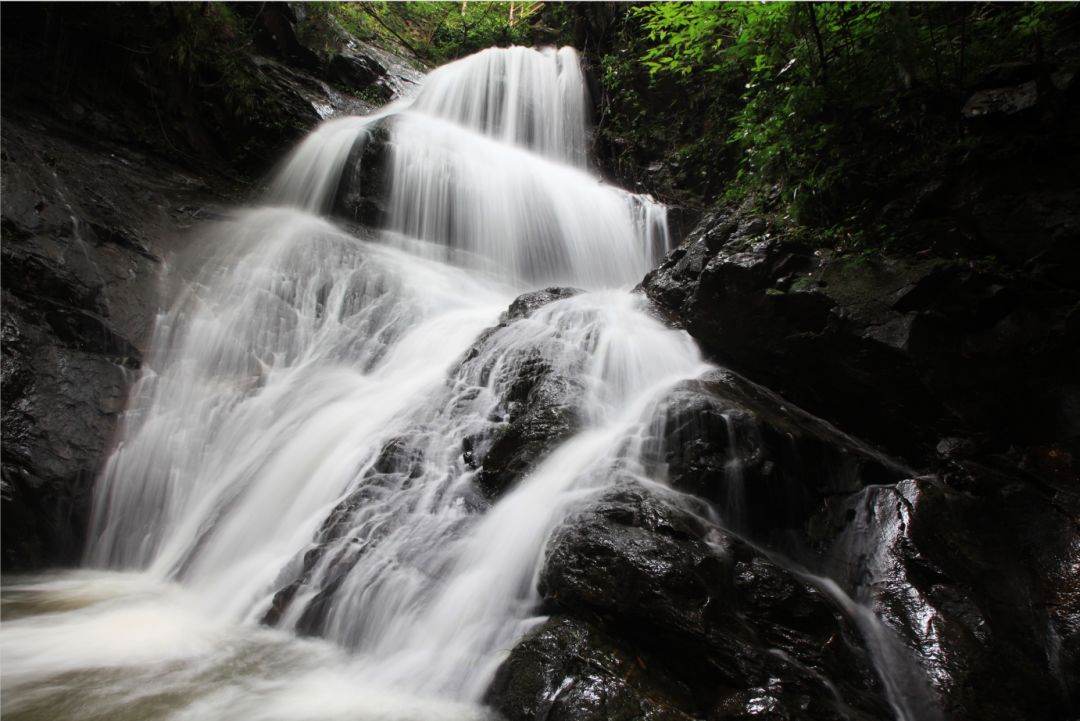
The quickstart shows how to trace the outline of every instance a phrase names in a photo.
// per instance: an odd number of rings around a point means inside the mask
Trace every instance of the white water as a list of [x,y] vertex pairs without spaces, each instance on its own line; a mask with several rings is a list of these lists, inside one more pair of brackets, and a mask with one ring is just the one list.
[[[41,719],[463,720],[489,717],[478,701],[514,640],[536,623],[537,583],[546,539],[566,514],[617,478],[643,474],[639,457],[661,399],[674,384],[708,370],[689,336],[662,326],[629,291],[668,247],[664,207],[602,183],[586,169],[585,88],[574,51],[488,50],[432,73],[413,102],[400,101],[369,117],[332,120],[313,132],[284,162],[263,208],[243,211],[207,230],[197,252],[171,279],[178,291],[160,314],[146,367],[132,394],[118,442],[97,487],[86,571],[6,583],[0,640],[4,718]],[[508,396],[523,368],[539,359],[568,383],[583,427],[492,505],[478,495],[465,446],[483,454],[511,410]],[[327,221],[344,170],[380,132],[386,134],[385,226],[360,237]],[[575,286],[589,292],[558,300],[479,339],[520,293],[548,285]],[[274,607],[275,629],[259,624]],[[327,640],[300,639],[311,630]]]
[[[654,400],[672,385],[707,369],[688,335],[665,328],[628,291],[667,249],[665,211],[650,200],[602,184],[585,169],[585,90],[575,53],[518,49],[487,51],[431,73],[415,101],[391,106],[371,117],[334,120],[319,128],[286,160],[270,191],[273,206],[244,211],[206,231],[193,270],[177,280],[177,296],[160,315],[144,373],[135,386],[117,446],[97,484],[87,565],[105,570],[39,580],[5,589],[3,711],[21,718],[320,719],[481,718],[478,701],[513,640],[533,624],[545,540],[567,512],[610,481],[614,466],[631,467]],[[538,357],[572,385],[583,428],[492,505],[478,496],[464,448],[487,448],[509,411],[508,390]],[[379,122],[389,130],[386,227],[358,238],[319,216],[331,208],[342,171]],[[521,292],[555,283],[591,291],[554,302],[495,331],[467,361],[466,352]],[[295,590],[274,631],[258,626],[280,589]],[[330,642],[299,640],[289,629],[312,626]],[[80,700],[69,709],[53,707],[58,689]],[[311,603],[324,610],[305,621]]]

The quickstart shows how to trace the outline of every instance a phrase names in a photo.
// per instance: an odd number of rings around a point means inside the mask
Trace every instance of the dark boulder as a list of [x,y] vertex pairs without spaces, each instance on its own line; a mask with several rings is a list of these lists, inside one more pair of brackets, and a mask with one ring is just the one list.
[[498,672],[484,700],[509,721],[532,721],[539,719],[558,721],[687,721],[695,717],[681,709],[694,707],[691,689],[670,675],[660,660],[580,619],[570,616],[555,616],[521,640]]
[[1065,719],[1076,702],[1076,679],[1067,669],[1076,668],[1079,648],[1076,619],[1080,614],[1075,570],[1080,562],[1079,488],[1041,489],[1033,480],[971,462],[956,463],[941,480],[931,477],[903,481],[895,486],[873,487],[833,506],[832,513],[847,516],[845,531],[837,537],[829,555],[832,575],[871,606],[921,662],[948,718],[996,719],[1027,718]]
[[55,334],[40,310],[5,291],[3,295],[3,361],[2,370],[3,472],[2,481],[3,569],[22,570],[57,564],[77,563],[85,536],[93,483],[125,400],[128,380],[120,358],[112,354],[107,344],[97,347]]
[[953,260],[839,255],[780,238],[753,214],[725,211],[711,215],[642,284],[644,291],[714,357],[778,391],[810,411],[914,461],[928,462],[942,437],[977,436],[996,449],[1015,442],[1068,441],[1076,436],[1076,343],[1067,319],[1078,298],[1077,293],[1018,273],[985,270]]
[[701,641],[716,622],[733,599],[731,560],[716,552],[704,540],[706,526],[696,519],[634,488],[613,493],[588,508],[581,517],[565,525],[548,544],[546,566],[540,580],[540,593],[557,608],[598,613],[606,621],[621,619],[634,623],[649,624],[673,638],[686,637]]
[[671,487],[710,500],[730,528],[737,528],[761,541],[796,528],[806,539],[808,520],[829,497],[854,492],[867,485],[893,483],[910,475],[910,471],[863,443],[847,435],[768,390],[728,370],[715,370],[696,380],[679,384],[661,401],[658,410],[662,428],[651,459],[653,476],[666,478]]
[[[519,296],[500,319],[500,324],[484,333],[468,354],[465,363],[485,364],[479,373],[481,380],[496,385],[503,405],[500,420],[490,432],[471,438],[466,452],[470,465],[478,469],[475,482],[487,498],[497,497],[533,468],[556,446],[574,434],[580,426],[580,401],[583,389],[578,381],[558,369],[543,347],[527,349],[507,363],[494,351],[503,332],[516,322],[528,317],[538,309],[552,302],[576,295],[580,291],[567,288],[548,288]],[[488,376],[497,363],[503,376],[493,379]]]
[[386,166],[389,149],[390,129],[385,121],[362,132],[357,139],[346,161],[333,202],[332,211],[337,216],[371,227],[380,227],[389,209],[386,205],[388,192],[387,182],[389,170]]
[[497,430],[486,452],[475,459],[481,466],[476,478],[477,485],[488,498],[498,497],[538,464],[555,446],[571,437],[580,427],[579,409],[576,405],[582,391],[578,384],[555,374],[541,361],[535,360],[522,366],[520,379],[515,387],[519,395],[501,427]]
[[506,312],[500,318],[500,324],[504,325],[509,322],[527,317],[540,308],[552,302],[575,296],[583,292],[579,289],[560,287],[550,287],[545,289],[524,293],[513,301]]
[[557,616],[519,643],[497,674],[488,698],[510,720],[550,711],[566,718],[642,717],[651,718],[766,718],[853,719],[876,718],[884,713],[877,682],[861,650],[856,632],[825,596],[745,544],[700,518],[704,509],[684,497],[660,498],[633,485],[616,487],[562,526],[550,543],[541,582],[546,608]]

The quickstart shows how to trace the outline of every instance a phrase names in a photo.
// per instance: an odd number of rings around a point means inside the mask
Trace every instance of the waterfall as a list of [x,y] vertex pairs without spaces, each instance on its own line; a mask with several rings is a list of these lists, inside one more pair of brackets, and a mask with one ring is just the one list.
[[[174,302],[160,314],[145,370],[135,386],[116,448],[97,484],[86,564],[93,568],[125,570],[182,596],[193,625],[181,656],[202,654],[201,642],[234,628],[254,628],[273,611],[278,629],[317,633],[348,653],[334,663],[357,687],[407,708],[407,718],[425,698],[475,707],[507,649],[533,622],[545,540],[566,514],[609,480],[633,439],[645,433],[647,405],[671,386],[708,368],[687,334],[665,328],[629,291],[669,245],[662,205],[603,183],[587,169],[586,89],[575,51],[515,48],[483,52],[433,72],[413,101],[400,101],[369,117],[331,120],[315,131],[286,159],[271,186],[268,206],[236,213],[204,234],[197,271],[182,280]],[[478,493],[465,447],[488,448],[507,421],[510,390],[539,360],[573,389],[567,400],[581,427],[500,498],[490,501]],[[386,212],[376,229],[330,223],[344,175],[377,176]],[[190,702],[191,715],[264,717],[227,684]],[[553,284],[583,289],[502,324],[499,318],[518,294]],[[176,623],[160,598],[144,609],[148,623]],[[85,655],[94,658],[93,639],[117,619],[98,617],[99,626],[84,631]],[[364,146],[381,143],[382,166],[362,169]],[[297,668],[311,668],[313,651],[290,649]],[[319,674],[275,686],[269,697],[295,684],[329,682]],[[8,638],[8,654],[39,658]],[[262,641],[260,653],[278,654],[282,641]],[[114,647],[101,666],[127,663]]]
[[[623,475],[641,473],[638,455],[659,401],[678,384],[710,369],[687,334],[665,327],[630,290],[669,248],[665,208],[651,199],[606,185],[587,168],[586,85],[574,50],[490,49],[431,72],[416,98],[396,102],[370,116],[327,121],[292,151],[271,183],[265,206],[239,212],[207,229],[171,303],[158,316],[150,354],[132,393],[117,444],[97,483],[85,572],[33,583],[35,593],[70,610],[9,625],[4,633],[5,687],[21,689],[4,713],[42,711],[42,687],[79,683],[79,708],[56,715],[189,719],[481,719],[488,713],[478,704],[505,652],[537,621],[537,584],[547,539],[568,514]],[[562,384],[574,431],[499,497],[481,494],[471,455],[489,450],[514,412],[514,390],[539,367]],[[376,228],[350,223],[341,195],[347,185],[381,205]],[[573,288],[526,314],[505,313],[516,296],[548,286]]]

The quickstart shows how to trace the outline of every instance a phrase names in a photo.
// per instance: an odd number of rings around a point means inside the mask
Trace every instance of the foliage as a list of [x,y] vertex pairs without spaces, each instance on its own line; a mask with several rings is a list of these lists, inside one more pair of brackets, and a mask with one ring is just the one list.
[[[1075,46],[1077,3],[772,3],[658,2],[632,7],[624,31],[624,43],[636,49],[631,61],[612,51],[601,60],[608,94],[620,107],[610,112],[602,132],[613,137],[625,132],[625,123],[645,122],[664,113],[642,113],[641,85],[684,106],[701,105],[703,98],[725,98],[710,108],[722,117],[702,117],[688,127],[670,126],[677,145],[669,151],[725,177],[728,195],[781,199],[799,220],[826,226],[860,213],[859,204],[942,159],[945,149],[963,142],[958,109],[978,78],[995,63],[1010,61],[1040,62]],[[618,83],[635,75],[634,63],[649,79],[634,90]],[[718,160],[729,156],[735,161],[729,166]]]
[[169,61],[175,64],[178,78],[188,87],[181,88],[180,97],[185,102],[197,86],[221,88],[224,104],[236,117],[253,120],[258,110],[255,80],[251,77],[247,54],[250,44],[248,30],[226,3],[210,3],[203,6],[186,3],[179,3],[170,7],[175,30],[171,44],[162,48],[169,53]]
[[225,3],[162,3],[134,5],[112,15],[111,33],[143,40],[143,46],[122,47],[140,60],[135,73],[146,86],[159,133],[169,150],[191,160],[201,159],[225,160],[242,174],[264,172],[267,147],[293,139],[303,128],[303,115],[287,94],[277,93],[278,85],[253,58],[259,16],[256,8]]
[[607,37],[612,47],[592,54],[601,93],[596,130],[596,147],[602,163],[615,177],[616,181],[653,194],[670,203],[678,204],[692,201],[693,196],[712,196],[720,192],[724,178],[715,168],[732,165],[731,150],[725,140],[730,128],[728,117],[740,95],[735,84],[712,83],[708,92],[691,91],[692,83],[678,74],[651,75],[639,58],[652,46],[638,15],[631,11],[617,18],[612,29],[594,21],[588,30],[594,35]]
[[530,43],[538,13],[544,4],[537,2],[390,2],[383,0],[364,2],[335,2],[311,6],[317,13],[320,8],[327,12],[349,32],[361,39],[381,41],[400,45],[424,62],[435,65],[490,47]]

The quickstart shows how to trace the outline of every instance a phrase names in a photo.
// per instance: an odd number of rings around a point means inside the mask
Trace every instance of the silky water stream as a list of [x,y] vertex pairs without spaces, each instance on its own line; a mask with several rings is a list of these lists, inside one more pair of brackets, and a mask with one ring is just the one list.
[[[312,133],[283,164],[263,207],[243,210],[205,230],[195,270],[174,271],[172,304],[158,317],[150,355],[134,388],[116,446],[98,482],[84,570],[6,580],[3,591],[3,711],[5,719],[281,719],[476,719],[490,716],[478,701],[513,642],[538,621],[536,583],[547,538],[566,514],[609,482],[613,466],[632,475],[657,397],[709,368],[687,334],[664,327],[629,290],[668,249],[665,209],[651,200],[602,184],[587,168],[586,92],[575,52],[513,48],[486,51],[431,72],[417,95],[370,116],[331,120]],[[493,504],[479,496],[464,448],[491,440],[508,412],[508,395],[523,366],[538,358],[573,384],[582,427]],[[331,224],[326,218],[360,143],[382,142],[384,211],[379,230]],[[553,285],[582,288],[484,334],[520,293]]]

